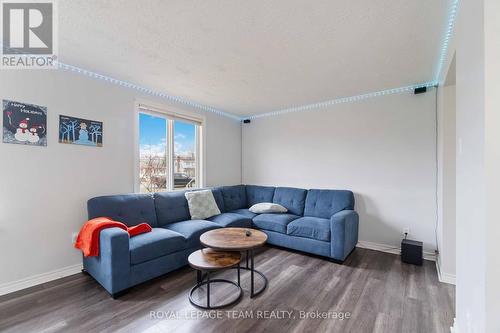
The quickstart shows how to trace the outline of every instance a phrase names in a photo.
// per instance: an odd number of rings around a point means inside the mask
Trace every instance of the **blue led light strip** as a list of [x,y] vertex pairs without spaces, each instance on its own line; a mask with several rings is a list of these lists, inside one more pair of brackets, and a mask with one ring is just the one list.
[[307,111],[332,106],[332,105],[358,101],[364,99],[391,94],[402,93],[412,91],[416,88],[423,87],[429,87],[438,86],[441,73],[447,53],[450,39],[452,35],[458,9],[459,0],[453,0],[449,12],[446,32],[444,37],[438,64],[436,76],[434,80],[423,84],[397,88],[354,96],[335,99],[327,101],[293,107],[269,112],[246,117],[242,117],[245,119],[254,119],[271,116],[275,116],[293,112]]
[[439,81],[448,50],[449,44],[450,39],[453,33],[459,4],[459,0],[453,0],[448,17],[446,31],[444,37],[440,55],[438,63],[437,72],[436,71],[435,81]]
[[374,92],[354,96],[344,97],[326,101],[310,104],[293,107],[269,112],[246,117],[243,119],[256,119],[264,117],[283,115],[288,113],[304,111],[317,110],[322,108],[329,107],[334,105],[358,101],[370,98],[394,94],[409,92],[413,92],[415,88],[428,87],[433,87],[437,85],[437,81],[433,81],[420,84],[413,85],[396,88]]
[[221,110],[179,97],[160,92],[141,86],[87,70],[71,65],[60,62],[56,62],[59,69],[77,73],[94,78],[102,80],[160,98],[173,102],[181,104],[229,118],[240,121],[244,119],[254,119],[285,114],[295,112],[306,111],[323,108],[338,104],[353,102],[370,98],[393,94],[409,92],[421,87],[430,87],[437,86],[447,53],[450,39],[452,35],[458,8],[459,0],[453,0],[449,13],[447,27],[442,46],[436,74],[435,80],[430,82],[380,91],[354,96],[345,97],[321,102],[293,107],[245,117],[241,117]]
[[166,93],[156,91],[148,88],[100,74],[74,66],[56,61],[58,69],[73,72],[101,80],[124,87],[139,91],[139,92],[157,97],[198,109],[234,119],[240,121],[240,117],[202,104],[181,98],[181,97],[170,95]]
[[[139,91],[139,92],[167,100],[173,102],[185,105],[208,112],[223,116],[239,121],[241,121],[242,118],[233,114],[222,111],[212,107],[208,106],[176,96],[171,95],[153,90],[148,88],[100,74],[58,61],[53,62],[56,64],[58,69],[73,72],[98,79],[124,87]],[[24,57],[32,56],[29,54],[24,54],[20,52],[15,52]],[[3,48],[3,43],[0,42],[0,48]]]

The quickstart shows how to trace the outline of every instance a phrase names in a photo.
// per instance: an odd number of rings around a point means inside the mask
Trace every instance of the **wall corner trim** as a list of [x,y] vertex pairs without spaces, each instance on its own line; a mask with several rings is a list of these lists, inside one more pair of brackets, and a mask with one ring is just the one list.
[[437,257],[436,260],[436,269],[438,274],[438,278],[440,282],[449,284],[456,285],[456,276],[452,274],[446,273],[442,271],[439,262],[439,257]]

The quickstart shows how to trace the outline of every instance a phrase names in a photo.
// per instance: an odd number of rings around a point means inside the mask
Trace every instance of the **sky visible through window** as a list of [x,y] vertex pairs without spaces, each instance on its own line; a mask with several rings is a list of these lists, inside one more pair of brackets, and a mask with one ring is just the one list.
[[[196,143],[196,125],[190,123],[177,120],[168,120],[162,117],[141,113],[139,115],[139,128],[140,158],[139,173],[140,191],[149,193],[174,189],[191,188],[199,185],[196,178],[197,170]],[[172,138],[173,152],[167,152],[168,142]],[[167,135],[168,122],[172,122],[173,132]]]
[[[167,123],[165,119],[160,117],[156,117],[148,114],[140,113],[140,142],[141,148],[145,153],[150,152],[155,155],[163,155],[166,147],[166,131]],[[185,155],[194,152],[195,142],[195,126],[192,124],[175,121],[174,124],[174,149],[176,154]]]
[[194,153],[195,141],[195,125],[178,121],[174,121],[174,151],[176,155],[188,155]]

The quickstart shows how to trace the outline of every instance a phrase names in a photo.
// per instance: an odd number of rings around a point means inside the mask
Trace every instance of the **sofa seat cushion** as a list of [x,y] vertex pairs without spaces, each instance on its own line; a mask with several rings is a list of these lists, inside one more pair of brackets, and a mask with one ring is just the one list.
[[233,213],[237,214],[242,215],[251,219],[257,215],[257,214],[250,212],[249,209],[243,208],[244,209],[239,209],[233,210],[229,213]]
[[218,224],[210,221],[202,220],[187,220],[185,221],[177,222],[169,224],[163,227],[164,228],[174,231],[184,236],[187,241],[187,247],[196,247],[200,245],[199,239],[202,234],[207,231],[222,227]]
[[162,228],[153,228],[151,232],[141,234],[131,237],[129,241],[130,261],[132,265],[137,264],[179,251],[187,248],[187,244],[185,238],[180,234],[176,232]]
[[330,224],[330,220],[328,219],[313,217],[302,217],[293,221],[287,225],[287,234],[295,236],[309,238],[321,241],[331,241]]
[[252,222],[251,218],[246,217],[242,215],[233,213],[224,213],[208,218],[208,220],[214,222],[223,227],[237,227],[250,228],[252,224]]
[[287,232],[287,225],[294,220],[301,217],[296,215],[290,214],[261,214],[253,217],[253,224],[257,227],[261,229],[267,230],[274,231],[286,234]]

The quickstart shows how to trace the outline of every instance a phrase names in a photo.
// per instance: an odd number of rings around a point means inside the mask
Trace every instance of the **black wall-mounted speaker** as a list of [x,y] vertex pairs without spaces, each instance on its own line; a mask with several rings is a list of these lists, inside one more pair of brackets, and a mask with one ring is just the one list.
[[251,120],[249,119],[245,119],[244,118],[243,123],[247,124],[251,123]]
[[415,88],[414,90],[414,94],[421,94],[427,92],[427,87],[418,87],[420,88]]

